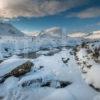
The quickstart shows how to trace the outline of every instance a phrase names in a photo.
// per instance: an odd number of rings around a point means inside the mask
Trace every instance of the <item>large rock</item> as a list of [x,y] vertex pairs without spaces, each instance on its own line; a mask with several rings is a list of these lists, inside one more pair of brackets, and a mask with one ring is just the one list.
[[3,83],[8,77],[13,76],[18,77],[27,73],[30,72],[31,69],[33,65],[33,63],[29,61],[25,62],[24,64],[20,65],[14,69],[10,72],[6,74],[5,75],[0,77],[0,83]]
[[10,75],[13,76],[18,77],[25,74],[30,71],[32,66],[33,66],[33,63],[29,61],[28,61],[23,64],[19,66],[10,72]]

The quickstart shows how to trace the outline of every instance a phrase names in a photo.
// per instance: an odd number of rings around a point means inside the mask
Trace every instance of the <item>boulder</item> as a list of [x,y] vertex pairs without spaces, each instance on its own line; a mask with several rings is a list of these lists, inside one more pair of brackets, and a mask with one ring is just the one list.
[[25,74],[30,71],[33,65],[33,63],[29,61],[28,61],[23,64],[19,66],[10,72],[10,75],[13,76],[18,77]]
[[18,77],[27,73],[30,72],[31,69],[33,65],[33,63],[29,61],[25,62],[24,64],[20,65],[14,69],[10,72],[6,74],[5,75],[0,77],[0,83],[3,83],[7,78],[11,76]]

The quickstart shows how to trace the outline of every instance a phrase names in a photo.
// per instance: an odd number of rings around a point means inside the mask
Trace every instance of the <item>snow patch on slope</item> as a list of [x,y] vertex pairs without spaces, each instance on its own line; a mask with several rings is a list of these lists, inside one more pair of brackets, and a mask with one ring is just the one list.
[[82,38],[87,35],[86,34],[86,33],[77,32],[77,33],[68,34],[69,37],[76,37],[79,38],[77,37]]

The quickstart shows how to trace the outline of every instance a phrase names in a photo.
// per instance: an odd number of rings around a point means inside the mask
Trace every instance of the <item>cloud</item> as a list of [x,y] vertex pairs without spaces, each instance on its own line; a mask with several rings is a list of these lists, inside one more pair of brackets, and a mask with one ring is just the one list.
[[84,18],[91,18],[100,17],[100,7],[91,7],[93,8],[89,8],[77,13],[72,13],[66,17],[71,17]]
[[100,26],[100,22],[97,22],[96,25]]
[[40,17],[49,15],[53,15],[60,12],[64,11],[77,6],[84,4],[86,0],[0,0],[0,17],[3,18],[10,18],[25,17]]

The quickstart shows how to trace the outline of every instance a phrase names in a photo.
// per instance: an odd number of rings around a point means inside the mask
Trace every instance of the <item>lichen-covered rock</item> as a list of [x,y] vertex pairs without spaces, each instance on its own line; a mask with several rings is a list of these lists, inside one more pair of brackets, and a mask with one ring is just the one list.
[[13,76],[18,77],[27,73],[30,71],[33,65],[33,63],[29,61],[25,62],[24,64],[20,65],[14,69],[10,72],[6,74],[5,75],[0,77],[0,83],[3,83],[8,77]]
[[25,74],[30,71],[33,65],[33,63],[29,61],[28,61],[23,64],[19,66],[10,72],[11,75],[17,77],[18,77]]

